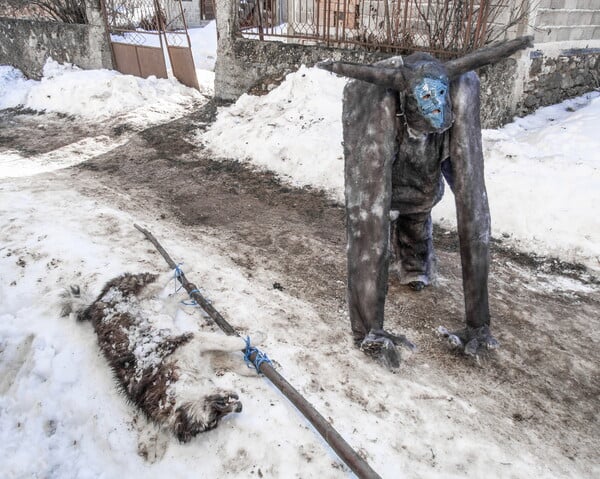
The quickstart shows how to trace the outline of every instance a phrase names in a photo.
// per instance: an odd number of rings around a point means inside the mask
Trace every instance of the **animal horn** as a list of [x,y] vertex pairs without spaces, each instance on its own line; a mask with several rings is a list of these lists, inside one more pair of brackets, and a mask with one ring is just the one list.
[[401,90],[405,83],[403,74],[401,68],[392,68],[341,62],[325,61],[317,64],[318,67],[337,74],[359,80],[378,85],[387,88],[391,88]]
[[444,64],[447,70],[450,79],[456,78],[462,74],[489,64],[495,63],[507,57],[520,50],[533,46],[533,36],[524,36],[508,41],[500,42],[483,47],[459,58],[449,61]]

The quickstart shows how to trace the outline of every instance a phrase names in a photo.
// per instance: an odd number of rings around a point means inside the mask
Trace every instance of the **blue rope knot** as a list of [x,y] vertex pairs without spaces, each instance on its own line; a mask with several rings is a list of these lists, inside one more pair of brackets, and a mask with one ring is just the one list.
[[[259,374],[260,372],[260,367],[263,363],[267,363],[273,365],[272,361],[270,359],[266,354],[255,347],[251,346],[250,338],[248,335],[246,339],[246,347],[244,351],[244,359],[248,367],[250,368],[254,367]],[[256,355],[253,362],[250,358],[253,353],[256,353]]]
[[192,299],[189,301],[182,300],[181,303],[187,306],[197,306],[198,304],[196,300],[195,299],[194,300],[192,294],[195,293],[201,293],[198,289],[194,289],[189,292],[190,299],[191,297]]
[[[177,280],[183,275],[183,271],[181,267],[182,263],[178,263],[174,270],[175,294],[177,294],[184,286]],[[182,300],[181,303],[187,306],[196,306],[199,304],[192,298],[191,301]],[[192,297],[192,293],[196,292],[197,293],[202,293],[198,289],[194,289],[188,293]]]

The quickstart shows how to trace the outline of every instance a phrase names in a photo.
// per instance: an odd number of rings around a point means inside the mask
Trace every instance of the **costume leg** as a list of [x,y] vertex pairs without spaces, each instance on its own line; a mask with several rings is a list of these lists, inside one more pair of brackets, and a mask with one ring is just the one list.
[[351,81],[344,90],[343,123],[345,165],[345,187],[347,232],[348,308],[354,340],[365,352],[377,358],[390,368],[399,366],[399,354],[395,346],[401,344],[411,348],[415,347],[403,336],[383,331],[385,297],[387,293],[388,269],[388,250],[390,226],[389,216],[391,200],[391,171],[396,152],[397,138],[397,94],[383,88],[360,81]]
[[357,342],[361,342],[371,329],[383,329],[385,295],[387,291],[388,262],[389,214],[391,198],[391,167],[395,154],[397,132],[395,127],[396,95],[380,87],[359,81],[351,81],[344,90],[343,116],[345,165],[345,188],[347,224],[348,306],[353,335]]
[[490,218],[484,177],[480,119],[479,81],[475,73],[471,72],[460,76],[451,87],[455,118],[454,125],[451,131],[451,161],[454,179],[454,190],[457,212],[457,219],[463,277],[467,326],[476,327],[490,324],[487,285],[489,262]]
[[450,155],[451,169],[445,168],[444,175],[451,178],[450,183],[455,195],[463,281],[466,318],[466,329],[451,335],[450,340],[465,348],[465,352],[474,355],[481,346],[494,347],[498,344],[489,333],[490,319],[488,297],[489,246],[490,232],[490,219],[484,175],[480,119],[479,79],[473,71],[459,77],[451,86],[452,101],[455,118],[450,134]]
[[396,233],[396,242],[394,249],[396,255],[399,268],[398,274],[402,284],[407,284],[415,282],[419,282],[425,285],[429,284],[431,280],[432,265],[434,258],[432,236],[432,223],[430,213],[420,213],[418,214],[400,215],[395,223]]

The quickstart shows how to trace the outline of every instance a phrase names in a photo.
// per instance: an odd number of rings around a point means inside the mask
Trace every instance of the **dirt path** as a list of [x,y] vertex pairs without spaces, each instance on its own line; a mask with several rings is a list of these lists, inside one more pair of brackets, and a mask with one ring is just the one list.
[[[438,285],[416,294],[391,279],[387,306],[386,327],[407,334],[421,350],[408,358],[400,373],[406,379],[424,376],[481,412],[474,427],[470,418],[456,418],[459,424],[485,431],[551,462],[554,476],[593,477],[598,474],[598,442],[600,438],[600,297],[598,279],[576,266],[516,253],[495,242],[489,289],[494,331],[502,346],[498,352],[476,364],[450,352],[434,332],[440,324],[452,329],[460,327],[463,316],[460,266],[456,236],[436,229],[435,236],[439,267]],[[272,286],[314,305],[331,333],[329,341],[346,341],[350,334],[349,324],[341,320],[345,306],[345,246],[343,209],[320,192],[283,186],[273,175],[249,170],[236,162],[215,160],[209,152],[194,145],[190,135],[214,118],[215,105],[210,104],[192,114],[171,123],[133,134],[127,144],[70,170],[76,188],[86,195],[104,196],[124,208],[141,208],[154,211],[158,217],[220,240],[224,251],[249,277],[268,270],[275,279]],[[27,151],[35,141],[24,144],[11,140],[0,131],[1,146]],[[360,404],[369,404],[367,393],[345,388],[346,397]],[[351,376],[352,364],[340,363]],[[314,382],[323,381],[312,372]],[[36,131],[42,139],[44,132]]]

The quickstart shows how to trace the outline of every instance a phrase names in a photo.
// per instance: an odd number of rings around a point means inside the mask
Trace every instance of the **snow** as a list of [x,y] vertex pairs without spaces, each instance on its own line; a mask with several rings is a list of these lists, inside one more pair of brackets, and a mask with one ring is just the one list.
[[[249,279],[222,251],[223,245],[216,239],[191,240],[192,230],[164,224],[145,208],[122,213],[116,206],[75,192],[56,171],[97,156],[127,139],[90,138],[56,151],[25,158],[17,151],[0,150],[0,424],[0,461],[3,478],[189,477],[191,471],[204,477],[350,477],[349,473],[302,417],[264,380],[226,374],[241,393],[245,412],[228,417],[219,427],[184,446],[172,440],[164,458],[151,465],[138,456],[135,410],[123,400],[97,347],[91,328],[59,318],[57,296],[62,286],[76,282],[97,293],[108,279],[129,270],[153,270],[161,261],[152,249],[136,246],[142,242],[132,223],[145,223],[176,258],[186,258],[185,273],[207,288],[208,297],[219,297],[219,311],[236,319],[236,327],[251,334],[261,327],[271,330],[263,349],[276,352],[282,375],[293,379],[297,388],[310,391],[306,368],[322,367],[322,395],[314,401],[325,417],[336,417],[335,428],[363,454],[383,477],[553,477],[544,461],[506,439],[463,429],[471,419],[485,421],[483,412],[415,374],[399,375],[386,384],[359,360],[361,353],[350,346],[350,339],[334,341],[325,325],[304,334],[328,339],[338,360],[356,365],[352,378],[340,378],[337,361],[319,363],[303,350],[302,338],[285,339],[289,318],[320,324],[313,306],[267,286],[274,283],[266,270]],[[505,234],[523,250],[553,254],[597,268],[600,245],[598,216],[593,209],[599,199],[600,138],[596,132],[600,116],[600,96],[595,93],[539,111],[502,128],[484,132],[488,188],[496,237]],[[341,94],[345,81],[320,70],[303,67],[265,97],[242,96],[234,105],[220,109],[216,124],[198,138],[217,154],[272,170],[291,183],[324,189],[339,202],[343,196],[343,166],[341,140]],[[26,80],[15,68],[0,66],[0,109],[20,107],[79,116],[84,122],[116,118],[139,127],[179,117],[203,97],[173,80],[141,79],[106,70],[86,71],[49,61],[41,81]],[[374,410],[391,399],[401,406],[392,421],[381,420]],[[449,225],[453,215],[449,196],[436,210],[435,219]],[[193,325],[204,320],[198,311],[186,311],[178,320]],[[552,278],[547,288],[576,290],[582,286]],[[340,387],[357,400],[339,403]],[[465,417],[470,418],[457,426],[446,419]],[[202,53],[208,65],[215,53]],[[342,311],[336,321],[347,321]]]
[[7,150],[2,153],[2,160],[0,163],[0,177],[4,178],[13,177],[25,177],[40,173],[53,171],[69,167],[95,157],[125,143],[126,139],[120,141],[116,141],[104,135],[93,137],[88,137],[44,154],[37,155],[35,162],[15,151]]
[[221,109],[216,122],[199,140],[204,142],[214,150],[216,154],[229,158],[247,159],[254,165],[274,171],[294,185],[308,185],[329,191],[335,199],[341,199],[343,194],[343,155],[341,143],[342,131],[341,124],[343,79],[334,77],[326,71],[302,66],[297,72],[288,75],[285,82],[265,96],[242,95],[234,105]]
[[[498,130],[487,130],[483,132],[486,167],[486,182],[495,237],[509,236],[510,243],[522,250],[535,252],[540,255],[556,256],[569,261],[582,262],[595,269],[600,268],[600,217],[593,212],[592,205],[600,203],[600,138],[597,134],[597,122],[600,115],[600,92],[592,92],[581,97],[541,109]],[[435,218],[447,226],[456,224],[446,218],[456,218],[450,194],[437,209]]]
[[202,97],[198,91],[185,87],[174,80],[151,77],[144,79],[108,70],[82,70],[70,64],[61,65],[50,59],[44,65],[42,81],[23,80],[21,73],[12,68],[3,65],[0,71],[0,108],[9,108],[18,106],[38,111],[55,112],[70,115],[77,115],[85,119],[93,118],[98,121],[114,118],[128,119],[136,126],[146,126],[167,121],[182,115],[191,104]]

